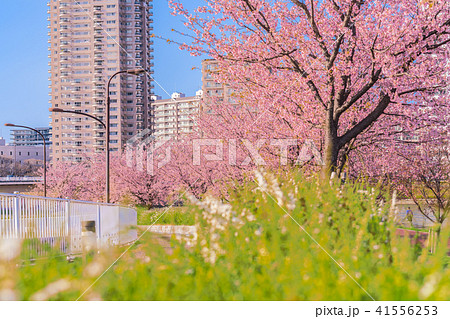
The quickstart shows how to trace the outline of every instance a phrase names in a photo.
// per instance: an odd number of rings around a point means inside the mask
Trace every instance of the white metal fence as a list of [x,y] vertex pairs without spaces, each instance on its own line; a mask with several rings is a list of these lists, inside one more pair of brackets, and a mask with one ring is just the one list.
[[43,244],[50,245],[68,255],[81,253],[85,249],[102,249],[110,246],[128,244],[137,238],[136,226],[137,222],[137,214],[135,210],[118,206],[119,205],[50,198],[11,194],[0,194],[0,240],[9,239],[32,240],[34,247]]

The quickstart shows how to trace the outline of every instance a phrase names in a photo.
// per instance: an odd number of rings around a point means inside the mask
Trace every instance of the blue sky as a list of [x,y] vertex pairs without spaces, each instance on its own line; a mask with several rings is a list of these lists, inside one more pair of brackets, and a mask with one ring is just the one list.
[[[0,52],[0,135],[9,140],[9,130],[2,125],[7,122],[36,127],[49,125],[48,66],[47,35],[47,0],[14,0],[12,1],[3,1],[0,13],[0,38],[2,45]],[[188,52],[179,50],[177,45],[168,43],[162,40],[155,39],[155,69],[154,79],[168,92],[180,91],[192,96],[201,86],[201,72],[197,69],[192,70],[193,67],[200,67],[201,58],[190,56]],[[175,17],[171,15],[167,0],[154,0],[154,33],[165,38],[176,39],[171,29],[185,30],[181,17]],[[155,93],[164,98],[168,97],[160,87],[155,82]],[[184,0],[191,7],[200,4],[202,0]]]

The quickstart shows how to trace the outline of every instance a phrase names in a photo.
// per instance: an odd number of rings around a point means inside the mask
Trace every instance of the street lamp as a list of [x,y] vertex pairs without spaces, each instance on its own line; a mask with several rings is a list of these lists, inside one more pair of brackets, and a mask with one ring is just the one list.
[[[82,115],[93,119],[100,123],[102,126],[102,127],[106,129],[106,126],[104,122],[100,119],[92,115],[87,113],[74,111],[70,110],[66,110],[59,108],[49,108],[50,113],[51,112],[60,113],[70,113],[78,115]],[[107,187],[106,190],[106,202],[109,202],[109,187]],[[109,165],[109,163],[105,164],[108,165]],[[105,182],[108,183],[108,182],[109,181]]]
[[66,110],[59,108],[49,108],[50,113],[51,112],[60,113],[69,113],[86,116],[91,118],[97,121],[105,128],[106,128],[106,126],[104,122],[98,118],[92,115],[87,113],[74,111],[70,110]]
[[64,110],[59,108],[51,108],[49,112],[70,113],[87,116],[99,122],[105,129],[106,139],[105,143],[106,151],[106,203],[110,203],[110,147],[109,149],[110,140],[110,94],[109,94],[111,82],[115,76],[121,74],[138,75],[142,74],[147,71],[143,69],[132,69],[130,70],[124,70],[117,72],[110,77],[107,84],[107,90],[106,119],[106,123],[92,115],[85,113],[68,110]]
[[35,132],[42,138],[43,142],[43,147],[44,167],[44,197],[47,197],[47,167],[46,148],[46,141],[44,135],[39,131],[33,128],[27,126],[17,125],[9,123],[6,123],[5,126],[9,127],[13,127],[22,128],[34,131]]
[[111,82],[115,76],[121,74],[138,75],[142,74],[147,71],[143,69],[132,69],[130,70],[125,70],[119,71],[112,75],[108,81],[107,86],[107,94],[106,117],[106,189],[107,197],[106,202],[109,203],[110,199],[110,154],[110,149],[109,147],[110,141],[110,86]]

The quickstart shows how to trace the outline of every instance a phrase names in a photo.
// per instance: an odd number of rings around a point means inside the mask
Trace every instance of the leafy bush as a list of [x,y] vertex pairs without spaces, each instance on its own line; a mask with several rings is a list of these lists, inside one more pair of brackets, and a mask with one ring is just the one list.
[[[171,255],[157,244],[154,235],[146,234],[99,280],[80,299],[131,300],[372,300],[448,300],[450,296],[450,272],[447,254],[448,231],[443,231],[435,254],[429,254],[427,250],[412,246],[409,241],[395,236],[395,227],[389,216],[389,206],[376,201],[376,193],[359,185],[346,185],[342,187],[320,183],[315,180],[305,180],[300,176],[288,175],[277,181],[272,175],[257,173],[257,182],[246,185],[237,185],[230,193],[230,201],[226,204],[208,196],[200,200],[188,197],[194,205],[188,209],[195,213],[197,236],[181,243],[173,237]],[[117,251],[94,255],[89,255],[72,263],[59,259],[52,259],[29,266],[10,268],[9,287],[18,299],[76,299],[93,283],[122,251]],[[0,285],[5,285],[0,273]]]

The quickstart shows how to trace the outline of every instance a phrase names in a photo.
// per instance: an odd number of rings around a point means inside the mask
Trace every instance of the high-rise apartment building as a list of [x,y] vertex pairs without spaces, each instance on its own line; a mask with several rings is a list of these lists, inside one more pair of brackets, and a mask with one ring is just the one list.
[[[15,129],[11,131],[11,141],[13,145],[20,146],[36,146],[43,145],[44,143],[41,136],[36,132],[26,129]],[[51,127],[40,127],[36,128],[44,137],[47,145],[51,145]]]
[[[106,93],[106,85],[109,78],[117,71],[131,69],[145,69],[149,73],[136,76],[127,74],[118,76],[112,81],[110,93],[111,103],[110,125],[111,129],[111,151],[119,151],[124,147],[127,140],[150,125],[149,111],[153,86],[151,78],[153,62],[153,43],[151,39],[153,9],[152,0],[52,0],[48,2],[50,77],[50,102],[52,107],[91,114],[105,121]],[[53,113],[51,116],[53,160],[62,161],[79,161],[105,149],[105,131],[98,122],[85,116],[66,113]]]
[[233,104],[236,102],[233,98],[233,89],[228,86],[227,84],[219,83],[214,80],[213,74],[218,71],[218,62],[213,59],[206,59],[202,61],[202,86],[204,107],[207,109],[210,102],[214,98],[221,102],[224,101],[224,102]]

